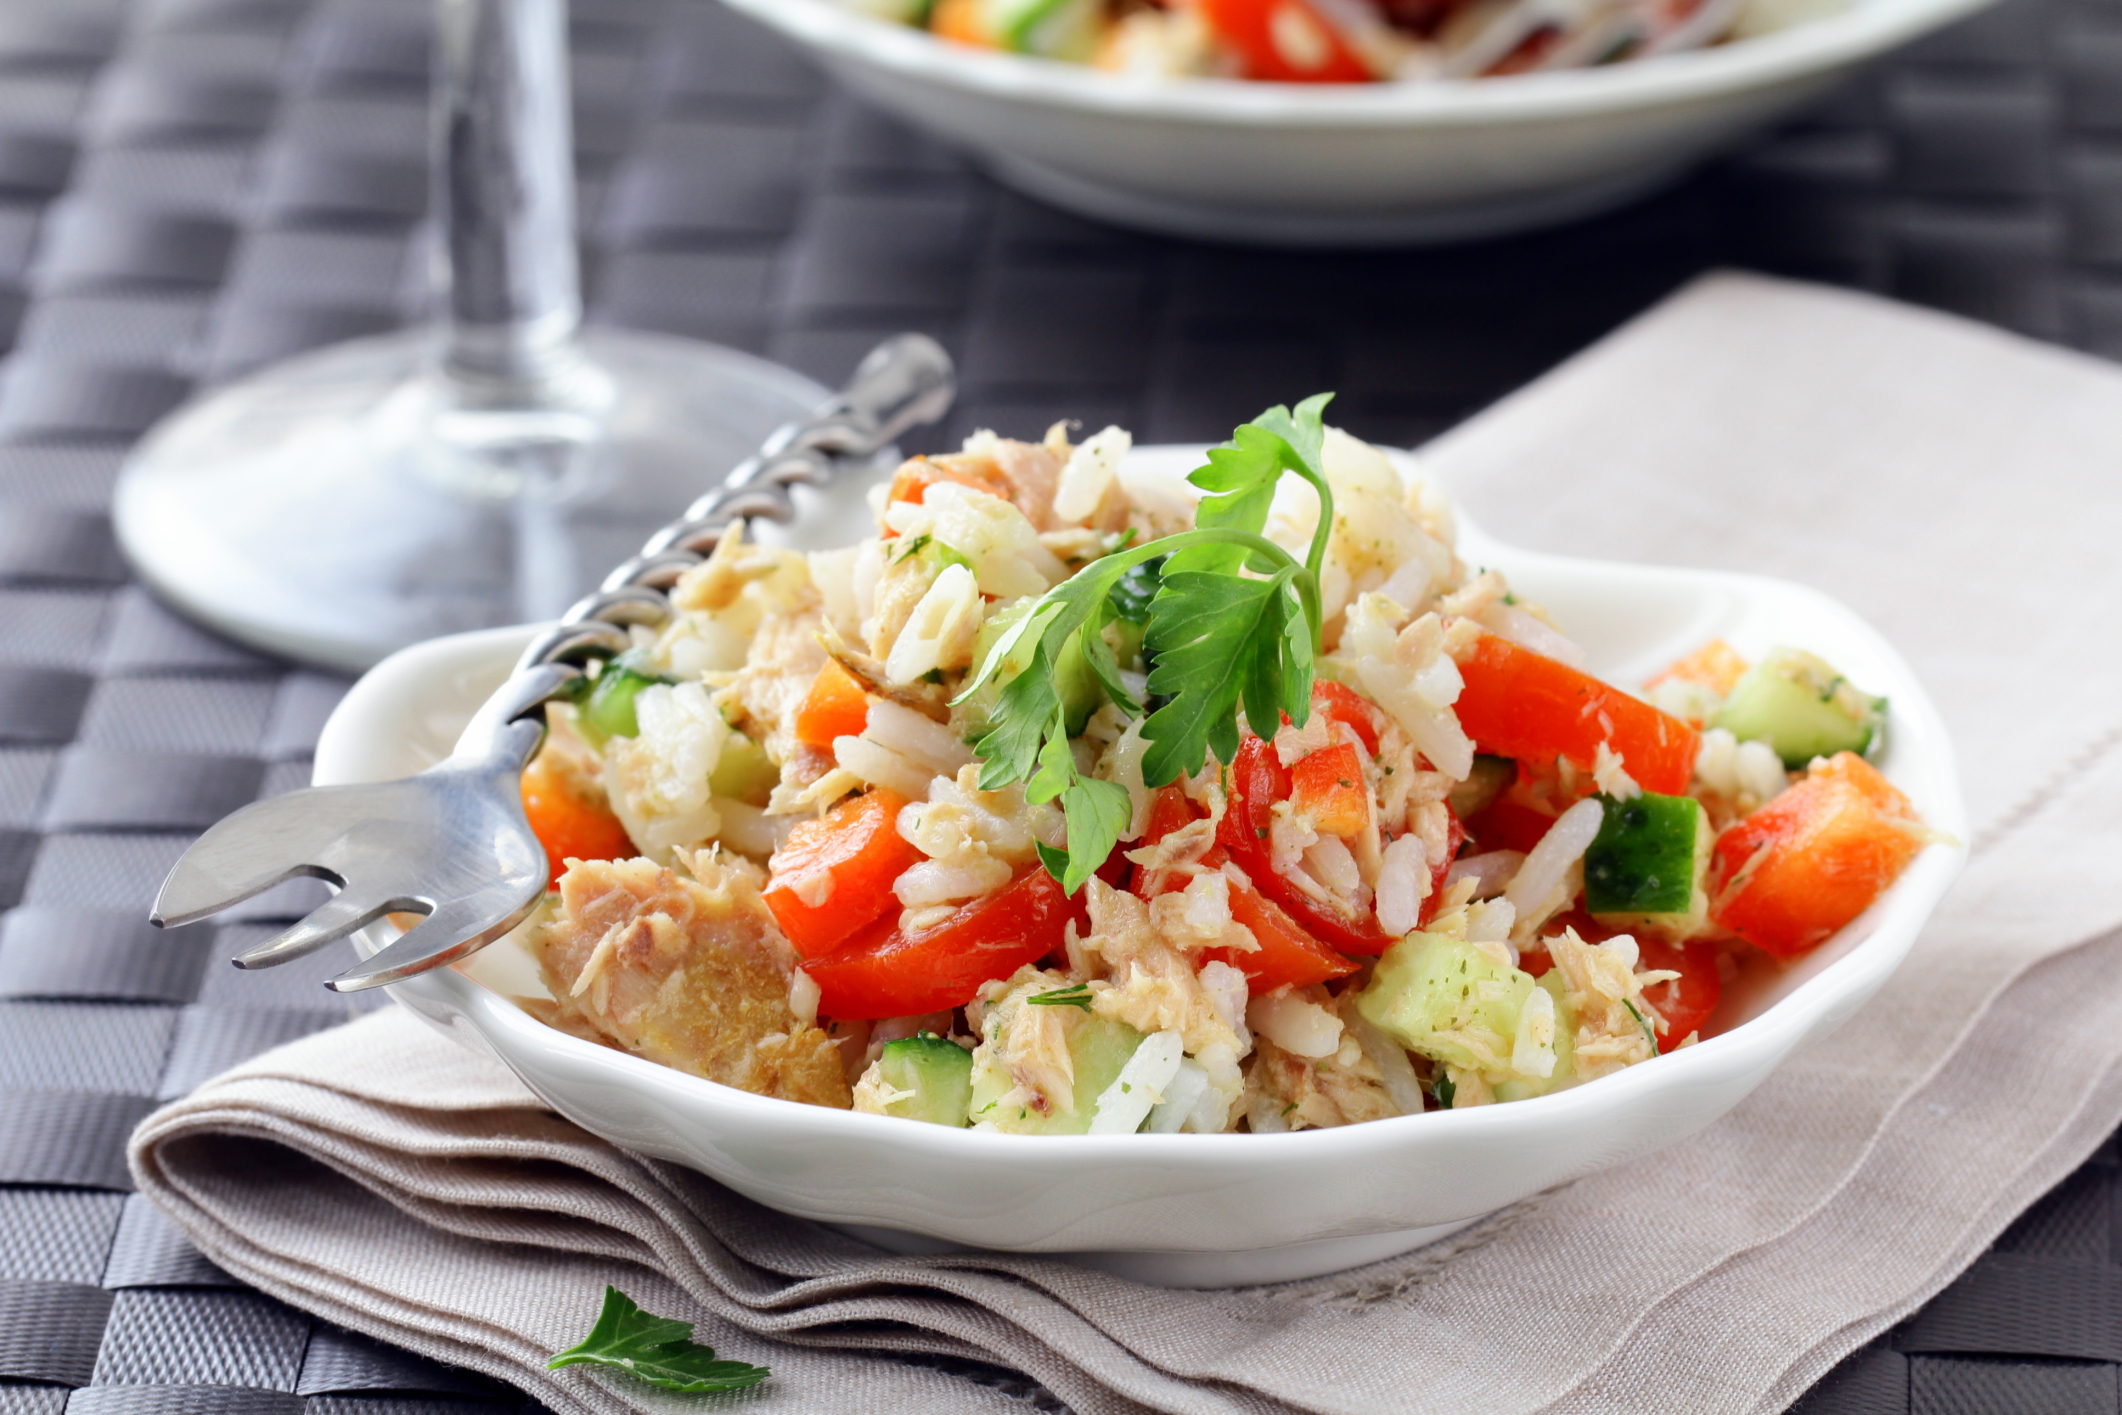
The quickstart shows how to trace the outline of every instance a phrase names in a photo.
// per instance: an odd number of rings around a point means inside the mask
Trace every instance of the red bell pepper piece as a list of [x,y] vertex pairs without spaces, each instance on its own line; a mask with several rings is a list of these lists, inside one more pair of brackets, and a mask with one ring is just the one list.
[[[1663,1032],[1654,1032],[1660,1054],[1671,1051],[1704,1026],[1721,999],[1722,977],[1718,969],[1716,947],[1706,942],[1671,943],[1653,936],[1635,935],[1639,951],[1638,971],[1676,971],[1681,977],[1652,985],[1643,993],[1666,1024]],[[1567,925],[1587,943],[1602,943],[1618,933],[1579,909],[1557,915],[1544,929],[1550,937]],[[1520,968],[1537,979],[1552,967],[1552,956],[1544,948],[1522,954]]]
[[900,835],[895,822],[907,799],[883,787],[839,803],[821,819],[799,823],[770,862],[770,879],[762,897],[800,956],[813,959],[829,953],[889,910],[895,915],[899,904],[891,888],[900,874],[922,858],[920,852]]
[[1278,906],[1305,931],[1339,951],[1360,956],[1377,956],[1397,940],[1383,931],[1373,914],[1348,915],[1318,901],[1272,869],[1269,837],[1274,803],[1291,795],[1291,773],[1281,765],[1270,742],[1251,735],[1244,737],[1232,766],[1230,800],[1217,837],[1262,895]]
[[[1229,890],[1232,918],[1252,931],[1258,950],[1205,949],[1201,961],[1222,961],[1246,974],[1250,993],[1263,993],[1285,985],[1301,987],[1351,973],[1359,966],[1325,946],[1251,886],[1231,880]],[[1178,786],[1165,786],[1154,794],[1142,844],[1152,844],[1201,815]],[[1144,900],[1185,886],[1183,877],[1167,877],[1154,888],[1139,871],[1133,888]],[[1219,843],[1204,858],[1204,863],[1220,868],[1228,853]]]
[[1927,840],[1909,801],[1865,760],[1845,751],[1812,766],[1809,774],[1752,814],[1726,828],[1715,845],[1710,886],[1712,920],[1774,956],[1786,959],[1808,952],[1861,912],[1894,881]]
[[835,660],[828,659],[821,667],[796,715],[794,729],[798,742],[830,755],[835,739],[845,736],[860,736],[866,728],[870,700],[863,684]]
[[1230,903],[1233,920],[1249,929],[1259,946],[1257,950],[1204,949],[1202,961],[1223,961],[1246,975],[1250,995],[1269,992],[1283,986],[1301,987],[1354,973],[1359,964],[1337,953],[1306,932],[1295,920],[1256,890],[1233,882],[1230,889]]
[[589,860],[631,859],[639,853],[619,820],[606,803],[583,794],[541,753],[522,771],[520,788],[528,823],[547,853],[551,886],[556,888],[570,858]]
[[1465,686],[1455,706],[1460,723],[1482,752],[1543,764],[1562,756],[1587,772],[1593,767],[1602,741],[1621,758],[1629,774],[1644,791],[1683,795],[1692,777],[1700,735],[1693,727],[1585,673],[1495,635],[1482,634],[1458,665]]
[[1306,815],[1320,834],[1346,838],[1359,834],[1369,825],[1371,816],[1369,792],[1355,745],[1344,742],[1298,759],[1291,768],[1292,799],[1297,809]]
[[1375,76],[1335,25],[1303,0],[1198,0],[1197,11],[1210,28],[1239,55],[1247,79],[1284,82],[1355,83],[1375,81]]
[[1005,978],[1057,950],[1074,907],[1059,885],[1043,868],[1033,868],[1003,889],[968,904],[937,926],[914,935],[901,932],[898,915],[883,919],[828,956],[801,964],[820,988],[820,1015],[849,1020],[910,1016],[957,1008],[973,1000],[983,983]]
[[1337,722],[1347,725],[1357,733],[1366,751],[1374,755],[1378,748],[1382,715],[1376,707],[1345,684],[1334,680],[1315,677],[1311,697],[1313,711],[1325,713]]
[[1649,986],[1643,992],[1666,1026],[1655,1034],[1660,1054],[1676,1049],[1690,1034],[1700,1030],[1715,1010],[1721,998],[1722,979],[1717,966],[1716,948],[1706,942],[1671,943],[1653,936],[1636,935],[1639,952],[1638,971],[1669,970],[1681,973],[1679,978]]

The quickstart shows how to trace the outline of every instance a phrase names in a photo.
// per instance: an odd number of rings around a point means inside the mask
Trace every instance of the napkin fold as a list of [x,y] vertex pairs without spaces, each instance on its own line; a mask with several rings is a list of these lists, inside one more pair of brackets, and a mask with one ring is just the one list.
[[1430,468],[1493,533],[1515,544],[1595,556],[1751,570],[1811,582],[1856,607],[1904,651],[1939,701],[1959,751],[1976,835],[1969,867],[1896,977],[1836,1036],[1789,1061],[1729,1117],[1647,1162],[1595,1175],[1507,1210],[1433,1248],[1325,1279],[1229,1292],[1167,1292],[1038,1256],[891,1256],[826,1228],[773,1213],[681,1168],[621,1152],[552,1115],[504,1069],[391,1009],[256,1058],[143,1121],[130,1152],[138,1184],[210,1258],[241,1278],[327,1319],[515,1383],[558,1412],[620,1412],[676,1404],[621,1379],[542,1363],[585,1332],[608,1282],[656,1312],[689,1319],[721,1354],[774,1367],[750,1400],[804,1411],[1023,1410],[1018,1371],[1082,1412],[1744,1412],[1780,1410],[1837,1360],[1923,1303],[2122,1120],[2122,871],[2111,866],[2122,791],[2122,560],[2112,549],[2122,518],[2122,370],[1983,327],[1853,294],[1726,274],[1708,278],[1425,450]]

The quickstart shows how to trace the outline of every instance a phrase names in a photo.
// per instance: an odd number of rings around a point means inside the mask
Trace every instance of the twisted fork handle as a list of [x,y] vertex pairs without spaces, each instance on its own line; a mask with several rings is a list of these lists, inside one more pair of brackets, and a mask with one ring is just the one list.
[[491,760],[505,731],[582,675],[584,662],[621,653],[630,645],[629,626],[661,627],[673,614],[667,592],[685,571],[703,562],[734,524],[757,517],[785,523],[794,517],[793,486],[826,486],[847,462],[868,460],[913,427],[941,419],[956,395],[951,357],[929,336],[909,333],[890,338],[868,353],[845,388],[804,420],[778,428],[756,454],[646,542],[641,552],[614,569],[597,591],[579,601],[527,646],[510,678],[488,698],[458,741],[453,757]]

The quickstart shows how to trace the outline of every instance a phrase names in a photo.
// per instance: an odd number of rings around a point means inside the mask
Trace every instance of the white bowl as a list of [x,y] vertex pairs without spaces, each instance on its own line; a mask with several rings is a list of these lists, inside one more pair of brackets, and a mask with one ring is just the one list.
[[[896,1248],[925,1251],[951,1244],[1063,1255],[1164,1285],[1234,1285],[1311,1276],[1400,1253],[1543,1189],[1642,1156],[1693,1133],[1729,1111],[1795,1049],[1824,1036],[1873,994],[1899,963],[1965,859],[1961,845],[1932,844],[1869,911],[1791,969],[1760,963],[1733,980],[1708,1040],[1574,1089],[1528,1101],[1284,1135],[1033,1137],[971,1132],[772,1100],[687,1075],[543,1026],[502,996],[540,990],[526,954],[507,945],[392,988],[400,1003],[506,1064],[559,1112],[615,1143],[691,1166],[778,1210],[841,1225]],[[1613,564],[1518,551],[1462,526],[1461,551],[1472,562],[1504,569],[1516,588],[1549,607],[1603,675],[1627,684],[1716,635],[1751,653],[1784,642],[1814,650],[1892,704],[1892,729],[1881,767],[1934,826],[1960,840],[1968,834],[1953,753],[1937,713],[1902,657],[1852,612],[1818,592],[1769,578]],[[318,784],[393,779],[438,761],[533,631],[513,627],[438,639],[391,656],[358,682],[325,726],[315,759]],[[1139,448],[1128,469],[1164,477],[1198,465],[1200,448]]]
[[1848,11],[1770,35],[1706,50],[1576,71],[1428,84],[1302,85],[1123,77],[1075,65],[967,48],[821,0],[725,0],[733,7],[803,44],[848,87],[944,141],[967,149],[1005,181],[1057,205],[1100,219],[1193,238],[1275,244],[1351,246],[1456,240],[1549,224],[1604,209],[1665,182],[1804,103],[1864,61],[1982,7],[1989,0],[1853,0]]

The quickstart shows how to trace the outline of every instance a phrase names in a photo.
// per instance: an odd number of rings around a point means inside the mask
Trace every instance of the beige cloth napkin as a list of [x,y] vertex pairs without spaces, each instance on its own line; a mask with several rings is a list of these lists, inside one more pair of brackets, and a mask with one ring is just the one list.
[[1547,1193],[1430,1250],[1323,1280],[1234,1292],[1163,1292],[1035,1257],[899,1258],[759,1208],[687,1172],[620,1153],[544,1112],[508,1074],[391,1011],[294,1044],[241,1067],[146,1120],[131,1152],[140,1186],[218,1263],[264,1289],[345,1325],[512,1380],[563,1413],[649,1407],[639,1391],[541,1362],[583,1332],[607,1281],[659,1311],[691,1318],[723,1353],[775,1367],[756,1401],[799,1411],[1024,1408],[1009,1392],[880,1352],[972,1355],[1032,1375],[1081,1411],[1751,1412],[1780,1409],[1843,1355],[1922,1303],[2122,1120],[2122,830],[2122,556],[2122,371],[1995,331],[1850,294],[1727,275],[1706,280],[1430,448],[1433,466],[1489,530],[1528,547],[1775,573],[1816,584],[1856,607],[1903,648],[1939,700],[1960,751],[1977,836],[1969,871],[1883,994],[1827,1043],[1794,1058],[1726,1119],[1655,1158]]

